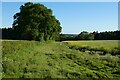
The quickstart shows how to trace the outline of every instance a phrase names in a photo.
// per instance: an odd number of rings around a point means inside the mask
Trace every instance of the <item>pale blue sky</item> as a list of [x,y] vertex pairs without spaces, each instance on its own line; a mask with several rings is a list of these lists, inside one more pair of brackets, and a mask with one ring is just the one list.
[[[60,22],[62,27],[62,33],[80,33],[82,31],[86,31],[90,32],[97,31],[108,31],[117,30],[118,28],[118,3],[116,2],[42,2],[42,4],[43,4],[49,8],[51,8],[53,11],[53,13]],[[19,7],[23,4],[25,3],[21,2],[2,2],[2,27],[11,27],[12,25],[13,19],[13,15],[18,12],[19,12]]]

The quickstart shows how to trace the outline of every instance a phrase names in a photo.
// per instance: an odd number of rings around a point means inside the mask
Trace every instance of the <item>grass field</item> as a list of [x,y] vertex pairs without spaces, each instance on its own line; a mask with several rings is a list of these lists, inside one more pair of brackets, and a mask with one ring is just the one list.
[[119,43],[118,45],[119,40],[90,40],[92,41],[89,40],[87,41],[65,41],[63,42],[67,42],[71,45],[79,46],[84,47],[88,47],[88,46],[92,48],[102,48],[106,49],[111,50],[115,48],[118,48],[119,46],[118,47]]
[[90,40],[92,41],[88,40],[86,41],[63,41],[66,43],[71,46],[79,47],[83,48],[96,50],[101,51],[106,51],[106,53],[119,54],[120,50],[120,48],[119,43],[120,45],[119,40]]
[[[120,77],[120,63],[119,59],[120,59],[119,55],[116,55],[114,56],[110,54],[106,54],[102,56],[101,56],[98,54],[90,54],[86,52],[82,52],[78,50],[72,49],[66,43],[62,42],[44,42],[42,43],[34,41],[2,41],[2,53],[3,71],[3,75],[2,73],[3,78],[116,78]],[[80,42],[70,42],[71,45],[83,45],[87,43],[87,44],[92,45],[93,43],[84,42],[78,41]],[[113,41],[115,43],[112,43],[116,48],[115,44],[118,44]],[[103,47],[108,46],[108,47],[112,48],[113,47],[108,45]],[[102,44],[100,43],[98,42],[98,44]]]

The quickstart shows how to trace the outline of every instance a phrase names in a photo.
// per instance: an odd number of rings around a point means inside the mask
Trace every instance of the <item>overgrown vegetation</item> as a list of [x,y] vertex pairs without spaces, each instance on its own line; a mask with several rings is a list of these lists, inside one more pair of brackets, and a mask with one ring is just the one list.
[[120,51],[119,40],[95,40],[97,41],[94,40],[92,41],[63,41],[66,42],[68,44],[71,49],[76,49],[81,51],[84,52],[86,51],[92,54],[97,53],[101,54],[102,55],[108,54],[115,55],[120,55]]
[[34,41],[2,41],[3,49],[2,47],[3,55],[2,61],[3,63],[3,78],[119,78],[120,76],[120,57],[117,55],[106,54],[102,56],[96,53],[95,54],[91,54],[85,51],[86,52],[82,52],[78,50],[69,48],[68,44],[67,44],[63,42],[48,42],[42,43]]

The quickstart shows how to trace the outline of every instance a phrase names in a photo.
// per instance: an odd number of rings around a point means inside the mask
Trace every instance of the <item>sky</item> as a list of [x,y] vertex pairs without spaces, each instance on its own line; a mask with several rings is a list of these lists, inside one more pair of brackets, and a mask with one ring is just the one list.
[[[62,28],[62,33],[69,34],[77,34],[83,31],[93,32],[94,31],[102,32],[105,31],[111,31],[118,30],[118,3],[116,2],[41,2],[41,4],[43,4],[48,8],[52,9],[53,11],[53,15],[60,21]],[[19,12],[19,7],[25,3],[22,2],[2,2],[2,26],[0,27],[12,27],[13,19],[14,14],[18,12]]]

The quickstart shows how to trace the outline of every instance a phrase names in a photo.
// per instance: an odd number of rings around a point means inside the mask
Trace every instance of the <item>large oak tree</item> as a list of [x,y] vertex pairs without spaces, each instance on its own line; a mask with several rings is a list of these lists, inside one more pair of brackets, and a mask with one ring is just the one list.
[[59,34],[60,33],[62,28],[61,29],[60,22],[55,18],[56,17],[52,15],[52,10],[39,3],[36,3],[28,2],[26,3],[20,7],[20,12],[16,13],[14,16],[13,28],[15,31],[17,35],[17,38],[21,39],[36,40],[54,40],[58,38]]

